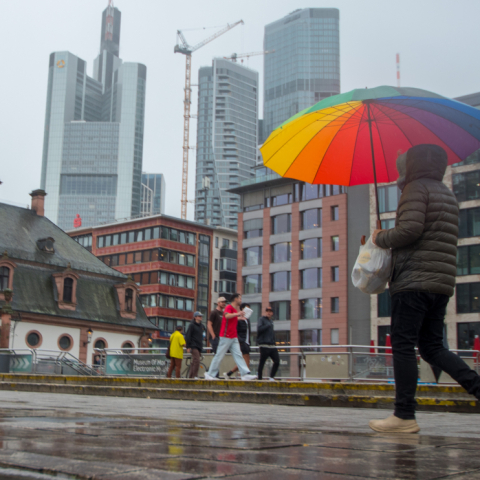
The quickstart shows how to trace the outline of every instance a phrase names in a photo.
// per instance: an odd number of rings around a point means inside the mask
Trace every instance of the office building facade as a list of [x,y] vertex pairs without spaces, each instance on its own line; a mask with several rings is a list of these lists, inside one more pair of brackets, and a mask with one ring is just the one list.
[[265,140],[275,128],[292,116],[326,97],[340,93],[339,9],[307,8],[297,10],[277,21],[265,26],[264,50],[275,52],[264,56],[264,112],[262,136]]
[[62,228],[68,229],[73,227],[73,220],[79,215],[84,226],[95,225],[140,214],[141,183],[146,77],[146,66],[136,63],[125,63],[118,57],[119,49],[121,13],[110,5],[102,14],[101,52],[95,61],[94,78],[87,75],[87,66],[85,61],[69,52],[55,52],[50,55],[41,181],[41,186],[48,194],[45,202],[46,216]]
[[142,173],[141,198],[141,216],[146,216],[150,215],[163,214],[165,213],[165,180],[163,174]]
[[212,67],[202,67],[199,71],[199,83],[195,198],[195,220],[202,223],[236,229],[240,198],[227,190],[240,185],[242,181],[252,178],[252,169],[256,163],[258,108],[258,73],[246,67],[225,59],[215,58]]

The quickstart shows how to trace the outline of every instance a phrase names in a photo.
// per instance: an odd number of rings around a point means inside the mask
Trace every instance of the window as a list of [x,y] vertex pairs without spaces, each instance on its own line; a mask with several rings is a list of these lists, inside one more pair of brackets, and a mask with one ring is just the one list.
[[215,237],[215,248],[218,248],[219,246],[219,238],[217,237]]
[[131,289],[126,289],[125,294],[125,307],[126,311],[133,311],[133,297],[134,299],[133,290]]
[[334,266],[332,267],[331,268],[331,278],[332,282],[339,282],[339,268],[338,266]]
[[457,323],[457,349],[473,349],[475,336],[480,336],[480,322],[470,322],[466,323]]
[[278,301],[276,302],[270,302],[270,306],[272,307],[274,318],[274,320],[291,320],[291,301]]
[[283,214],[272,217],[272,234],[278,234],[287,233],[291,231],[291,214]]
[[338,221],[339,219],[339,207],[337,206],[332,206],[331,209],[331,220],[334,221]]
[[[227,271],[236,272],[237,270],[237,261],[233,259],[229,258],[224,258],[220,259],[220,270],[223,271]],[[206,281],[202,283],[209,283]]]
[[394,218],[392,219],[381,220],[381,228],[386,230],[391,229],[395,227],[395,220]]
[[127,341],[123,343],[121,347],[123,353],[134,353],[133,350],[134,350],[134,346],[132,342]]
[[[378,340],[378,346],[386,346],[386,341],[387,335],[391,335],[391,326],[389,325],[385,325],[383,326],[378,326],[377,330]],[[386,351],[382,350],[380,352],[384,353]]]
[[214,292],[218,292],[218,282],[216,281],[214,281]]
[[228,239],[222,239],[222,248],[230,248],[230,240]]
[[322,298],[310,298],[308,299],[304,299],[300,301],[300,319],[322,319]]
[[69,278],[65,278],[64,280],[63,291],[63,301],[66,302],[72,302],[73,290],[73,279]]
[[102,350],[106,348],[106,342],[104,340],[100,339],[99,339],[95,341],[94,346],[95,349],[99,349]]
[[322,343],[322,330],[320,329],[315,329],[311,330],[302,330],[298,333],[300,333],[300,345],[306,345],[304,346],[315,345],[321,345]]
[[301,200],[303,201],[315,199],[319,198],[324,195],[323,194],[323,185],[319,185],[303,184],[302,189]]
[[236,241],[232,241],[232,249],[236,251],[238,250],[238,242]]
[[332,236],[331,239],[332,251],[339,251],[339,236]]
[[271,274],[271,291],[286,291],[291,290],[291,275],[289,271],[284,271],[280,272],[276,272]]
[[321,288],[322,284],[322,268],[310,268],[301,271],[301,289],[306,289]]
[[37,348],[41,346],[42,342],[42,338],[41,334],[37,331],[30,331],[26,336],[26,341],[27,345],[31,348]]
[[480,151],[478,150],[472,154],[462,161],[452,165],[452,166],[457,167],[455,166],[460,166],[473,164],[480,163]]
[[387,288],[385,291],[377,296],[377,316],[380,317],[391,317],[391,297]]
[[465,283],[457,284],[456,287],[457,313],[461,314],[464,313],[476,313],[480,312],[480,281],[475,283]]
[[243,277],[244,285],[244,294],[246,294],[261,293],[262,289],[262,275],[248,275]]
[[339,343],[339,329],[337,328],[333,328],[329,331],[331,332],[331,337],[330,341],[331,345],[338,345]]
[[9,282],[10,269],[7,267],[0,267],[0,291],[3,291],[8,288]]
[[339,313],[339,297],[331,297],[331,313]]
[[73,340],[71,336],[69,335],[63,335],[59,338],[58,343],[58,345],[60,349],[61,350],[66,351],[70,350],[73,345]]
[[379,207],[380,213],[396,211],[398,206],[398,203],[401,193],[396,184],[392,185],[383,187],[378,187],[378,195]]
[[246,239],[250,238],[263,237],[263,219],[252,219],[250,220],[244,220],[244,236]]
[[314,238],[310,239],[304,240],[300,243],[301,249],[301,259],[309,259],[320,258],[322,255],[322,247],[321,238]]
[[480,245],[470,245],[468,246],[463,246],[458,248],[457,265],[457,275],[462,276],[460,275],[480,274]]
[[461,202],[470,200],[474,200],[480,198],[480,170],[475,170],[475,171],[456,174],[452,175],[453,185],[453,191],[456,196],[458,201]]
[[216,260],[215,258],[215,270],[218,270],[218,263],[219,263],[217,258]]
[[321,209],[309,209],[301,212],[301,229],[304,230],[312,229],[321,227]]
[[279,206],[283,205],[290,204],[292,203],[293,197],[291,193],[287,193],[287,194],[280,195],[271,197],[272,206]]
[[476,207],[478,208],[461,209],[459,215],[459,238],[464,238],[469,237],[476,236],[480,235],[480,208]]
[[291,260],[291,244],[289,241],[284,243],[279,243],[271,246],[271,263],[288,262]]
[[251,247],[244,249],[244,265],[247,266],[261,265],[262,263],[262,247],[256,246],[258,247]]

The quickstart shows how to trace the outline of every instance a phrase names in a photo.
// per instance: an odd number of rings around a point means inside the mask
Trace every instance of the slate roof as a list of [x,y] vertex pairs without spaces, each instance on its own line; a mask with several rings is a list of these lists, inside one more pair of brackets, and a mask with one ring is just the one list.
[[[69,262],[73,270],[97,273],[121,279],[127,279],[125,275],[109,267],[73,239],[47,218],[43,216],[39,216],[32,210],[0,203],[0,257],[5,250],[11,259],[19,259],[58,266],[66,268]],[[39,250],[36,243],[38,239],[52,237],[55,241],[54,245],[55,253],[51,254]]]
[[[128,319],[120,316],[117,293],[114,284],[126,282],[127,276],[109,267],[70,237],[46,217],[36,215],[35,211],[0,203],[0,257],[5,250],[11,260],[17,263],[13,278],[13,299],[11,305],[14,311],[26,312],[113,324],[153,329],[158,328],[149,321],[137,297],[137,315],[135,319]],[[58,295],[53,274],[65,270],[69,263],[74,271],[80,275],[77,284],[77,306],[75,311],[59,309],[57,303]],[[54,245],[55,253],[46,253],[37,248],[37,240],[50,237],[55,240]],[[23,263],[20,260],[35,262],[35,266]]]
[[137,319],[128,319],[120,316],[118,301],[113,279],[90,276],[80,276],[77,283],[77,305],[75,311],[59,309],[57,303],[58,295],[54,279],[52,275],[55,271],[49,268],[18,263],[14,273],[13,282],[13,298],[11,304],[13,311],[26,312],[113,324],[153,329],[158,329],[148,319],[137,297]]

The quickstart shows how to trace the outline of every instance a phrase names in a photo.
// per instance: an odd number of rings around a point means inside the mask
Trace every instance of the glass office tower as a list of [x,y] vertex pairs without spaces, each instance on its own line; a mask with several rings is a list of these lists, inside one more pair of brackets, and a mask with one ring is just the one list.
[[257,146],[258,102],[258,73],[246,67],[225,59],[215,58],[212,67],[202,67],[199,71],[199,83],[195,201],[195,221],[207,224],[237,229],[237,217],[240,205],[239,196],[226,190],[238,186],[242,181],[254,177],[253,168],[256,164]]
[[101,52],[95,61],[94,78],[89,77],[86,72],[86,62],[69,52],[55,52],[50,55],[42,168],[41,186],[47,193],[45,204],[45,215],[65,230],[73,228],[73,222],[77,214],[82,218],[82,226],[92,226],[122,218],[140,215],[140,206],[146,76],[146,66],[136,63],[125,63],[118,57],[119,49],[121,13],[110,5],[102,14]]
[[264,105],[263,136],[265,140],[273,130],[293,115],[327,97],[340,93],[339,13],[338,9],[309,8],[297,10],[283,18],[266,26],[264,38],[264,50],[275,52],[264,56]]
[[142,186],[141,209],[141,215],[144,216],[160,214],[165,214],[165,180],[163,174],[142,173]]

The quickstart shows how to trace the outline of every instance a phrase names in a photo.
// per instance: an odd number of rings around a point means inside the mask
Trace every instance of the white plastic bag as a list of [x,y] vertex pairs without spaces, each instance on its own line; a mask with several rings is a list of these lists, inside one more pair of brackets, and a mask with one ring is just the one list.
[[360,246],[360,250],[352,272],[352,279],[353,285],[364,293],[369,294],[379,294],[385,291],[391,272],[391,250],[380,248],[374,245],[370,237],[364,245]]

